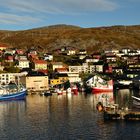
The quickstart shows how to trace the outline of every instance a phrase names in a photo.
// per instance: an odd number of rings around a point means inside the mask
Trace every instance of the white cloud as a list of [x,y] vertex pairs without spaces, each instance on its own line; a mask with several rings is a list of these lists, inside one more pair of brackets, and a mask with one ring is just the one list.
[[50,0],[54,3],[55,3],[64,10],[68,11],[69,9],[69,11],[72,10],[75,12],[80,11],[80,12],[97,11],[110,11],[114,10],[119,6],[116,3],[112,2],[110,1],[112,0]]
[[52,13],[61,13],[59,14],[65,13],[69,14],[70,13],[75,12],[80,12],[97,11],[110,11],[115,10],[118,6],[115,2],[111,2],[111,0],[0,0],[4,2],[0,2],[0,6],[1,5],[5,7],[10,10],[14,11],[27,12],[35,12]]
[[0,22],[6,24],[12,24],[23,25],[30,24],[38,22],[42,21],[41,20],[37,18],[35,18],[28,16],[21,16],[12,14],[0,13],[0,20],[1,18]]
[[110,11],[114,10],[118,8],[118,6],[115,2],[111,2],[111,0],[0,0],[0,18],[1,23],[5,23],[18,24],[22,23],[22,24],[26,23],[29,24],[35,22],[40,22],[44,17],[46,18],[48,14],[63,14],[68,15],[73,14],[71,15],[83,14],[88,12],[101,11]]

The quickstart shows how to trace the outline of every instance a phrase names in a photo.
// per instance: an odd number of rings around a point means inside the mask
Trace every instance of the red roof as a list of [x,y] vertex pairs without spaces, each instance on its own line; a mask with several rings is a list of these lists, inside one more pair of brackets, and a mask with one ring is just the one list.
[[28,57],[30,56],[32,59],[38,59],[38,56],[34,54],[30,54],[29,52]]
[[8,47],[8,46],[4,44],[0,44],[0,47]]
[[7,60],[13,60],[13,56],[7,56]]
[[57,73],[58,72],[60,72],[69,71],[65,68],[56,68]]
[[48,63],[44,60],[34,60],[33,62],[37,64],[46,64]]
[[19,50],[21,49],[15,51],[17,52],[15,53],[19,54],[23,54],[24,53],[23,50]]

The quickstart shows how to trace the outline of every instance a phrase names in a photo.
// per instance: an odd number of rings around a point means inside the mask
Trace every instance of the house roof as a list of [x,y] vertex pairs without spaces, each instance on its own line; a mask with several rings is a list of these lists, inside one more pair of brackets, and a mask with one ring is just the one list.
[[16,61],[23,62],[29,62],[29,60],[25,60],[21,59]]
[[17,52],[15,53],[19,54],[23,54],[25,52],[23,50],[19,49],[15,51]]
[[9,60],[13,60],[13,56],[7,56],[8,61]]
[[63,62],[52,62],[52,65],[63,65]]
[[44,60],[34,60],[33,62],[37,64],[46,64],[48,63]]
[[3,47],[7,48],[8,46],[4,44],[0,44],[0,48],[4,48]]
[[55,70],[59,72],[68,71],[66,68],[56,68]]

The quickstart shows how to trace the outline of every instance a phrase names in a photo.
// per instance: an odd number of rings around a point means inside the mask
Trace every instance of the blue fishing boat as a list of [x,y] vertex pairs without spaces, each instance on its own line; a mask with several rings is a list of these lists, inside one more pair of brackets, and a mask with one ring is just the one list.
[[17,84],[11,84],[13,85],[9,85],[1,86],[0,89],[0,101],[13,100],[21,100],[25,99],[27,91],[25,87],[24,89],[24,87],[20,85],[20,86],[15,85]]

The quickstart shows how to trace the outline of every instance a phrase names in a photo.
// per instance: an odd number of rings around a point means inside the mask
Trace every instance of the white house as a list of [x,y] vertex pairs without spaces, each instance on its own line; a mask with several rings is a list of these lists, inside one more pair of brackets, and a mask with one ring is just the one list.
[[27,75],[27,73],[1,73],[0,76],[0,85],[3,84],[9,84],[11,82],[15,82],[16,78],[14,77],[18,76],[18,77]]
[[67,56],[68,55],[75,55],[76,51],[74,50],[68,50]]
[[53,55],[51,54],[45,54],[44,59],[45,60],[47,60],[52,61],[53,59]]
[[29,60],[17,60],[16,66],[20,68],[29,68]]
[[67,73],[70,83],[79,82],[81,82],[81,78],[79,77],[79,73],[75,72],[67,72]]

